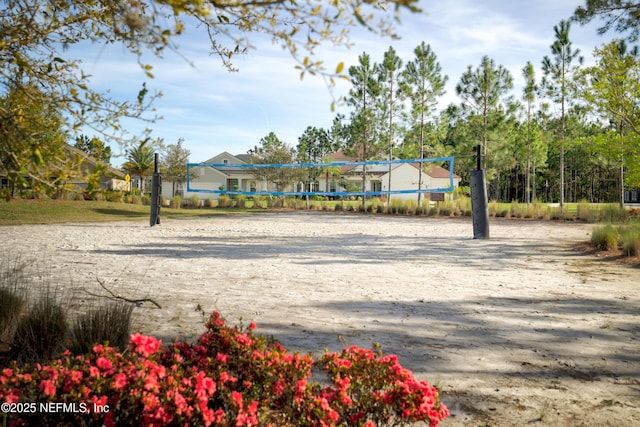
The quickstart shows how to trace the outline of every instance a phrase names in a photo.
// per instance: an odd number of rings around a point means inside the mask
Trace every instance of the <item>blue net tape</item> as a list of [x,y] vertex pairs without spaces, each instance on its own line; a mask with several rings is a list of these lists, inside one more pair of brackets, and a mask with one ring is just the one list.
[[[367,196],[375,197],[384,195],[453,192],[454,188],[453,175],[454,157],[439,157],[437,158],[386,160],[379,160],[360,162],[304,163],[274,164],[251,164],[243,163],[239,164],[193,163],[187,163],[187,191],[194,193],[206,193],[226,195],[265,196],[321,196],[334,197]],[[413,163],[433,163],[436,162],[449,162],[449,186],[437,188],[373,191],[260,191],[242,191],[201,189],[191,188],[190,167],[209,167],[222,170],[254,169],[275,168],[312,168],[317,167],[322,168],[335,167],[400,164]]]

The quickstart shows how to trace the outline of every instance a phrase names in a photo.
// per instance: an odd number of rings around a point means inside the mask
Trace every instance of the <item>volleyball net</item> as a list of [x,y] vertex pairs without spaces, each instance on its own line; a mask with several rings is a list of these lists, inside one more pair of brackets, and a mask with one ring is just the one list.
[[[386,195],[440,193],[452,192],[454,188],[454,157],[440,157],[436,158],[359,161],[339,161],[327,163],[297,163],[275,164],[249,163],[188,163],[186,181],[188,193],[207,193],[223,195],[262,196],[317,196],[337,198],[354,196],[377,197]],[[423,175],[420,180],[420,169]]]

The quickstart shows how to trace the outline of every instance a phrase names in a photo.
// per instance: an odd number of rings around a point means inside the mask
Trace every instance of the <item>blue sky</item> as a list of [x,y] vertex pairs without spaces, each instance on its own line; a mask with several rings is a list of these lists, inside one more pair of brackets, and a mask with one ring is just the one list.
[[[210,56],[204,32],[193,30],[177,40],[181,52],[191,63],[172,52],[167,52],[161,60],[147,53],[142,59],[154,65],[154,79],[147,79],[134,58],[121,47],[94,47],[81,52],[85,72],[92,75],[92,88],[102,91],[109,90],[113,96],[122,99],[134,99],[144,80],[149,89],[161,91],[164,96],[155,102],[157,113],[164,118],[153,124],[129,121],[125,125],[135,135],[148,126],[153,129],[153,137],[163,138],[166,143],[175,143],[183,137],[185,147],[191,151],[190,162],[202,162],[224,151],[234,154],[243,153],[257,145],[260,139],[272,131],[282,140],[294,146],[308,125],[329,128],[336,113],[348,114],[348,107],[340,107],[331,112],[331,95],[322,78],[307,75],[302,82],[293,60],[279,46],[260,36],[252,36],[251,41],[257,48],[244,57],[237,57],[234,63],[241,71],[229,74],[216,56]],[[550,55],[550,46],[554,38],[553,27],[563,19],[568,19],[583,0],[434,0],[420,2],[425,13],[412,15],[404,14],[397,31],[402,39],[393,41],[362,31],[353,32],[351,49],[337,49],[331,46],[319,49],[316,56],[332,66],[343,60],[346,67],[357,64],[357,57],[366,51],[374,61],[380,62],[385,51],[392,45],[405,63],[413,59],[413,49],[423,41],[430,44],[449,80],[446,94],[440,99],[440,108],[459,101],[455,94],[455,86],[468,65],[476,68],[485,54],[510,70],[514,78],[514,94],[520,98],[522,90],[521,70],[529,60],[537,67],[537,79],[541,78],[540,64],[544,55]],[[570,38],[589,64],[593,48],[610,40],[617,35],[597,36],[596,29],[598,21],[584,27],[572,23]],[[349,83],[340,81],[334,91],[334,96],[345,96],[349,89]],[[112,164],[117,166],[124,161],[122,157],[113,159]],[[113,145],[114,153],[121,153],[120,147]]]

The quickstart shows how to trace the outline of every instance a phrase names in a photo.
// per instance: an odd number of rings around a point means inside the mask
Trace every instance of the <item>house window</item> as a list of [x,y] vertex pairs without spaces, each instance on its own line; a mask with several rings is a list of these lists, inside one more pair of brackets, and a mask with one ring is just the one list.
[[237,191],[239,188],[239,183],[238,179],[227,179],[227,191]]
[[225,165],[229,163],[228,159],[223,159],[223,164],[225,164]]
[[337,192],[337,184],[335,180],[332,180],[329,184],[329,192]]
[[251,181],[250,184],[250,191],[252,192],[256,192],[256,183],[255,181]]
[[305,191],[310,192],[318,192],[319,190],[319,182],[317,181],[313,181],[315,182],[307,182],[305,185]]
[[381,192],[382,190],[382,185],[381,181],[372,181],[371,183],[372,191],[375,192]]
[[9,183],[8,178],[1,178],[0,181],[0,188],[4,188],[9,186]]

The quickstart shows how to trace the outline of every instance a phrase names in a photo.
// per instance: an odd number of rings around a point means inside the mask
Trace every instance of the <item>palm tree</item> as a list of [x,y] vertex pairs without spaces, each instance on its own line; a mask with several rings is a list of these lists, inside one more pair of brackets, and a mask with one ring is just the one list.
[[[329,192],[329,184],[330,178],[334,179],[341,176],[341,168],[338,166],[333,166],[329,164],[321,169],[325,175],[325,192]],[[329,157],[324,157],[322,160],[323,163],[332,163],[332,159]]]
[[140,177],[140,190],[143,195],[144,191],[144,180],[146,176],[150,176],[154,168],[154,154],[152,146],[148,145],[149,139],[147,138],[140,142],[138,146],[127,149],[127,162],[123,163],[123,168],[131,174]]

